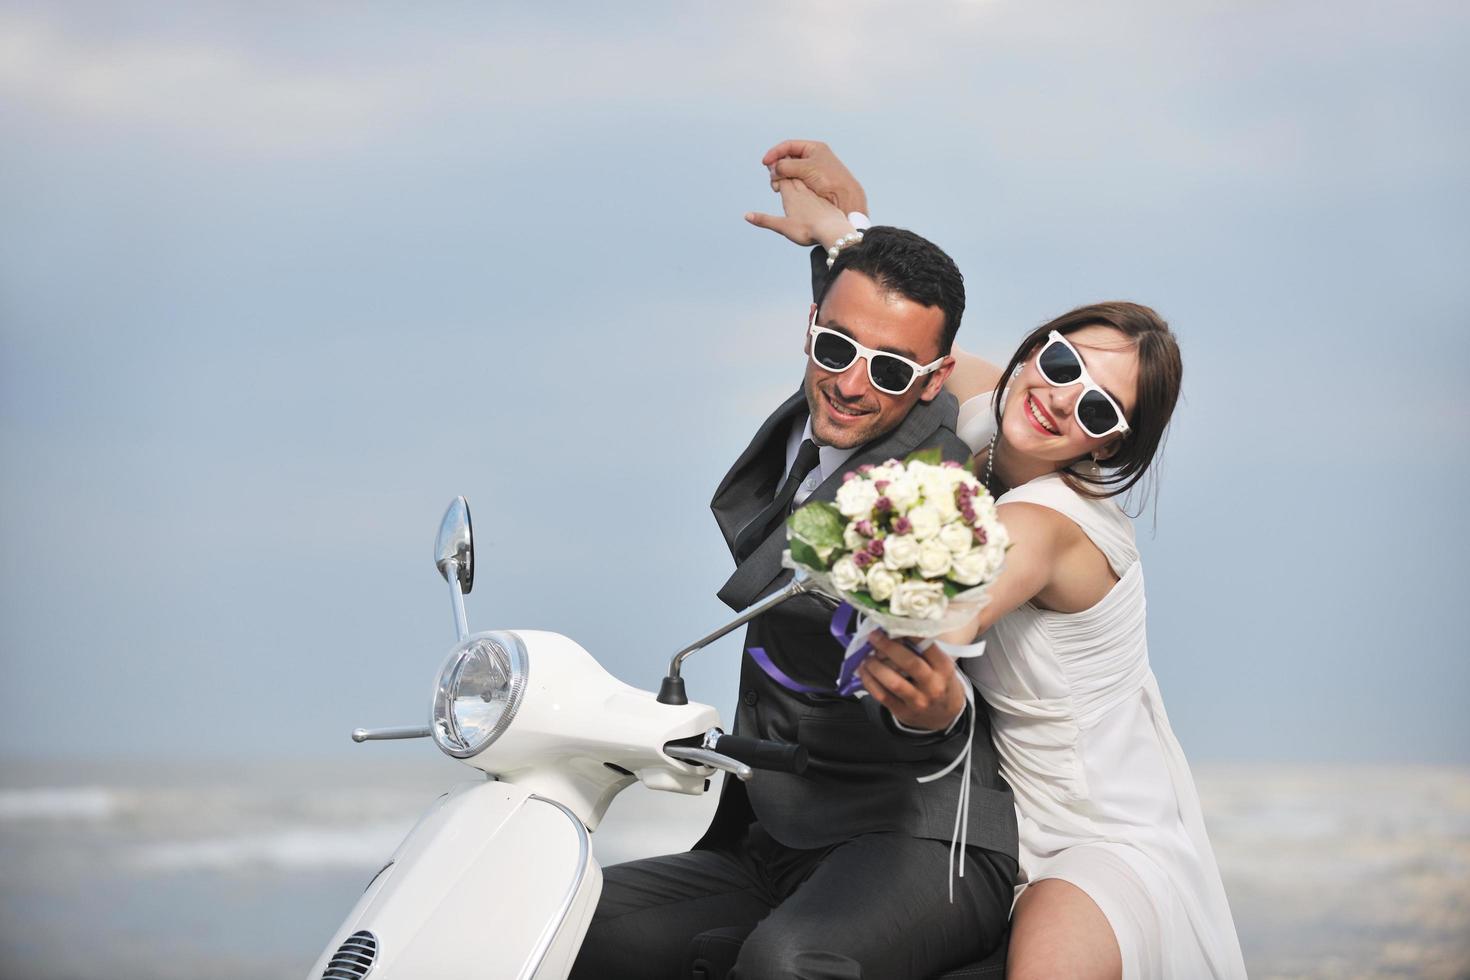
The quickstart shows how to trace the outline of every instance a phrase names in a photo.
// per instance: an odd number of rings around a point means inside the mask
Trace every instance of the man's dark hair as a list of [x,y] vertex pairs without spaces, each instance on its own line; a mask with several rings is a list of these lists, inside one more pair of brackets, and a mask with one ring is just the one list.
[[873,280],[880,289],[900,295],[923,306],[940,308],[944,316],[940,347],[941,356],[949,354],[961,321],[965,303],[963,278],[953,260],[935,244],[909,231],[889,226],[875,226],[865,231],[862,243],[842,249],[815,297],[819,308],[830,286],[844,270],[859,272]]

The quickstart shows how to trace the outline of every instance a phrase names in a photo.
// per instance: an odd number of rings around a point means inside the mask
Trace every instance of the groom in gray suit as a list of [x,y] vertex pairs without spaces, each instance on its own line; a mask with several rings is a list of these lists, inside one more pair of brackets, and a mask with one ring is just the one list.
[[[731,978],[923,978],[986,954],[1004,933],[1016,871],[1016,831],[1011,794],[999,775],[983,705],[975,718],[964,870],[949,901],[949,857],[964,767],[930,783],[916,781],[952,761],[972,735],[964,720],[943,731],[914,730],[900,724],[872,699],[798,693],[775,681],[748,655],[742,665],[736,733],[805,745],[811,762],[802,776],[761,770],[749,784],[727,778],[713,824],[691,852],[613,866],[572,976],[598,980],[682,978],[692,949],[718,942],[741,944]],[[965,305],[962,278],[949,257],[930,242],[897,228],[872,228],[861,244],[844,248],[829,272],[821,249],[813,257],[814,298],[804,385],[766,420],[719,486],[710,506],[738,566],[718,596],[739,611],[787,584],[791,573],[781,567],[786,513],[807,499],[832,500],[847,471],[936,446],[946,459],[967,460],[970,450],[955,436],[956,402],[940,389],[954,362],[948,356]],[[830,685],[844,652],[829,630],[834,603],[807,593],[751,621],[745,648],[761,647],[783,674],[807,685]]]

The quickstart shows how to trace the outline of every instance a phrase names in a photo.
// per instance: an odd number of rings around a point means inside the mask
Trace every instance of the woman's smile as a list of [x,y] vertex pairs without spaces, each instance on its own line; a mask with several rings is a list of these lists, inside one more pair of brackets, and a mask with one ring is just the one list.
[[1047,435],[1060,435],[1060,431],[1055,420],[1040,404],[1034,397],[1028,394],[1026,398],[1026,404],[1028,411],[1028,417],[1032,424]]

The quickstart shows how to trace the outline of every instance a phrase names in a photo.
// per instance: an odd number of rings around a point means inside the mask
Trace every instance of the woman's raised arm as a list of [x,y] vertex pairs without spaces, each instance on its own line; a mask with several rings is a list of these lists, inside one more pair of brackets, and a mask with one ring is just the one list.
[[820,245],[828,249],[842,237],[855,229],[847,216],[835,206],[820,197],[799,180],[782,179],[775,182],[781,197],[783,212],[781,216],[749,211],[744,218],[752,224],[773,231],[798,245]]

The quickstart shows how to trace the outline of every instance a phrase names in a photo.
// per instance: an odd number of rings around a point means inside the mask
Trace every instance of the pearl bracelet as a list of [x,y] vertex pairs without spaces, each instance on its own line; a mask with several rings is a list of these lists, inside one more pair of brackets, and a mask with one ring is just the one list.
[[827,251],[827,268],[831,268],[842,251],[847,247],[861,243],[864,237],[862,230],[855,230],[838,238]]

